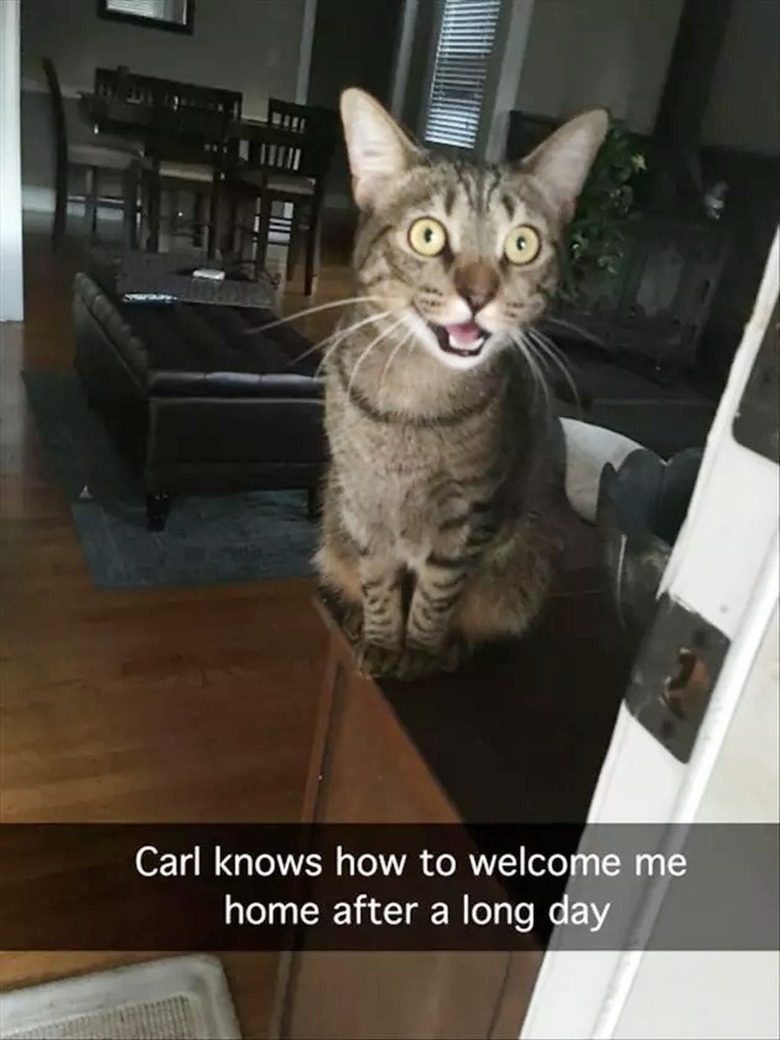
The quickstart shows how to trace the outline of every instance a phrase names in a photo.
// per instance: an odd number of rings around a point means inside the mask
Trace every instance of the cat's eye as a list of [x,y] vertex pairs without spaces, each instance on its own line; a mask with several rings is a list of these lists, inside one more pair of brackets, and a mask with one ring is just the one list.
[[414,251],[423,256],[432,257],[439,255],[444,249],[447,243],[447,234],[445,229],[439,221],[430,217],[423,217],[414,221],[409,229],[408,236],[409,243]]
[[530,225],[522,225],[512,229],[506,237],[504,244],[504,252],[506,257],[513,265],[526,265],[532,262],[539,254],[541,247],[540,235]]

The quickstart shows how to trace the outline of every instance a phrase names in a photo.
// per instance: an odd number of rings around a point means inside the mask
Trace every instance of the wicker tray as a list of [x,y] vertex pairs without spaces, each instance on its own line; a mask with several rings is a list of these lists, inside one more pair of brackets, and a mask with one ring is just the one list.
[[[190,254],[131,252],[112,254],[97,249],[91,259],[105,269],[106,265],[113,269],[117,295],[122,302],[147,304],[156,303],[162,304],[181,303],[272,309],[276,301],[276,293],[271,278],[263,271],[257,280],[252,280],[237,268]],[[225,278],[219,281],[193,276],[193,272],[200,268],[225,271]]]

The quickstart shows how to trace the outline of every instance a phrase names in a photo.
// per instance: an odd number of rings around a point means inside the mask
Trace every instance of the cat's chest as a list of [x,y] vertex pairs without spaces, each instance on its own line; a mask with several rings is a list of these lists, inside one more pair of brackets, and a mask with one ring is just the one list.
[[383,430],[364,431],[342,455],[341,473],[343,482],[349,488],[349,497],[360,513],[371,522],[394,531],[401,539],[406,531],[414,530],[416,540],[422,530],[436,529],[451,509],[452,489],[481,470],[474,452],[474,441],[464,442],[445,430],[391,427]]
[[438,432],[404,424],[395,425],[388,423],[369,426],[353,431],[354,435],[350,439],[356,452],[362,454],[364,461],[375,469],[378,474],[392,480],[417,480],[426,473],[438,469],[447,459],[450,453],[450,447],[445,436]]
[[362,424],[345,429],[338,453],[353,482],[370,487],[374,499],[426,497],[429,483],[438,480],[442,472],[457,474],[472,469],[476,458],[489,452],[488,439],[477,433],[465,438],[462,431],[452,431],[445,428],[429,428],[406,424]]
[[347,512],[356,526],[355,533],[363,540],[375,546],[385,543],[401,556],[407,565],[413,567],[427,554],[434,535],[447,515],[442,508],[442,485],[450,481],[438,460],[440,455],[430,450],[421,450],[418,438],[409,437],[392,437],[392,449],[385,440],[382,449],[371,460],[342,470],[343,489],[346,493]]

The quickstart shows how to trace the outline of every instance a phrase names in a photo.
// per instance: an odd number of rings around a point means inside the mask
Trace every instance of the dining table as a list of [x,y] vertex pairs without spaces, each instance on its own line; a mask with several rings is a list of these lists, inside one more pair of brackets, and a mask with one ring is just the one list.
[[[155,251],[159,248],[159,184],[161,142],[169,144],[171,140],[210,139],[225,147],[215,149],[215,174],[214,185],[217,190],[228,180],[236,182],[246,166],[251,146],[259,142],[286,145],[294,138],[292,133],[269,125],[264,118],[243,116],[239,119],[227,119],[220,113],[186,107],[168,109],[128,98],[100,96],[91,91],[81,91],[78,100],[78,116],[96,135],[132,141],[137,149],[136,176],[139,184],[147,183],[150,200],[150,238],[148,247]],[[232,227],[236,220],[236,201],[232,197],[226,206],[221,198],[217,207],[221,212],[217,222],[226,222]],[[130,247],[135,247],[137,234],[135,216],[125,213],[125,219]],[[215,235],[209,235],[208,255],[213,257],[215,246]]]
[[[153,101],[153,96],[135,97],[131,93],[113,94],[86,90],[79,93],[78,110],[81,119],[95,135],[132,141],[138,157],[128,178],[124,219],[128,247],[136,248],[142,235],[146,250],[159,252],[163,191],[172,176],[165,171],[171,159],[174,166],[210,167],[214,173],[208,190],[207,257],[213,260],[218,250],[233,262],[252,265],[257,277],[264,270],[272,225],[289,235],[288,273],[295,258],[293,235],[296,202],[311,197],[317,171],[311,168],[322,149],[299,127],[252,116],[235,116],[221,111],[187,103],[171,105]],[[289,186],[292,180],[302,184],[303,194],[278,193],[278,183]],[[271,210],[281,197],[285,212]],[[196,232],[192,244],[199,244],[200,235]]]
[[143,146],[159,133],[158,126],[168,123],[172,130],[178,128],[179,133],[186,134],[188,130],[201,132],[211,124],[219,128],[226,140],[246,144],[240,151],[245,154],[250,142],[262,136],[269,127],[267,120],[257,117],[243,116],[237,120],[225,120],[222,116],[203,111],[184,108],[164,110],[157,106],[129,99],[102,97],[90,91],[81,91],[78,100],[79,117],[98,134],[106,134],[137,140]]

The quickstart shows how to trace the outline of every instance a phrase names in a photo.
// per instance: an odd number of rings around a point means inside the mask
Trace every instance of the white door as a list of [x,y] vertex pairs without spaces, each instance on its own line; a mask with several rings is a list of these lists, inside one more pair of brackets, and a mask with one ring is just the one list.
[[[595,824],[632,822],[665,825],[657,830],[677,841],[691,823],[779,823],[778,795],[778,517],[777,332],[780,253],[775,236],[755,305],[709,436],[693,499],[662,583],[661,598],[672,621],[665,634],[657,621],[641,652],[596,789],[582,843],[583,849],[595,840]],[[637,949],[622,952],[557,950],[554,934],[520,1036],[526,1040],[546,1038],[778,1038],[778,952],[674,952]],[[708,633],[718,660],[701,653],[698,660],[713,673],[707,709],[693,729],[662,710],[663,679],[674,672],[679,649],[687,653],[695,631]],[[728,902],[749,897],[777,919],[777,877],[773,858],[756,859],[749,893],[729,886],[728,849],[702,883],[712,882],[712,914]],[[631,915],[626,919],[626,935],[646,935],[670,894],[661,883],[636,882]],[[668,671],[657,671],[665,658]]]

